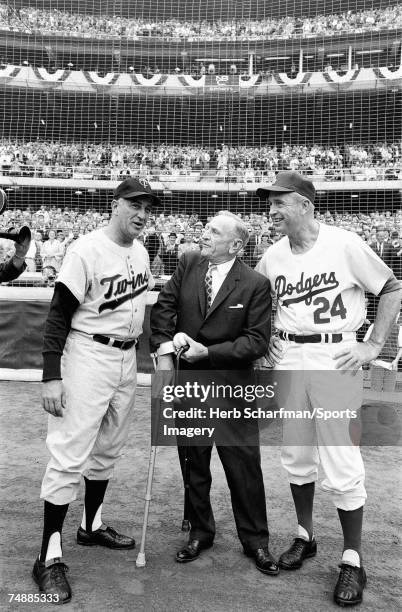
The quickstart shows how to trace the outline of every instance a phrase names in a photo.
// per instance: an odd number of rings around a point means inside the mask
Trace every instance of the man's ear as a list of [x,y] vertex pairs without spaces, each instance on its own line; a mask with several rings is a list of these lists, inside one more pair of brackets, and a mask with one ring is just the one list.
[[238,238],[234,239],[230,248],[229,251],[232,254],[237,254],[243,247],[243,243],[242,239]]
[[111,203],[111,211],[113,215],[116,211],[118,204],[118,200],[113,199]]

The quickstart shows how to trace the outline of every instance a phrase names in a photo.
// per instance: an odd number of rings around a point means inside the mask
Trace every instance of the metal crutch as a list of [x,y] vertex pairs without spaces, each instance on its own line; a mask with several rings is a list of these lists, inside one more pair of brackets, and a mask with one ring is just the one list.
[[[140,549],[136,561],[136,567],[145,567],[146,563],[145,550],[146,535],[148,523],[150,504],[152,497],[152,487],[155,464],[156,459],[157,447],[156,443],[151,445],[150,454],[145,499],[144,513]],[[155,440],[156,442],[159,426],[160,407],[158,404],[155,426]],[[184,346],[177,354],[177,362],[179,361],[181,354],[186,350]],[[154,370],[156,371],[156,362],[155,357],[153,357]]]

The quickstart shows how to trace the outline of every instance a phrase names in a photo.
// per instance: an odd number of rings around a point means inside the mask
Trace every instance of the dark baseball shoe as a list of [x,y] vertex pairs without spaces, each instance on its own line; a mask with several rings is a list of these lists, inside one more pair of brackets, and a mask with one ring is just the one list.
[[44,593],[47,595],[51,596],[50,601],[56,604],[63,604],[69,602],[71,599],[71,589],[66,577],[65,574],[68,570],[68,567],[62,562],[61,558],[54,558],[42,563],[38,558],[35,562],[32,573],[33,578],[39,587],[40,592]]
[[293,570],[301,568],[304,560],[316,556],[317,548],[316,540],[314,539],[310,541],[297,537],[293,542],[289,549],[282,554],[279,559],[279,567],[286,570]]
[[342,562],[339,566],[341,568],[337,583],[334,592],[334,601],[341,606],[355,605],[361,603],[363,599],[363,589],[365,588],[367,580],[364,568],[352,566]]
[[81,527],[78,528],[77,535],[77,543],[86,546],[94,546],[98,545],[113,549],[133,549],[135,546],[135,540],[128,536],[120,534],[110,527],[103,528],[90,532],[88,532]]

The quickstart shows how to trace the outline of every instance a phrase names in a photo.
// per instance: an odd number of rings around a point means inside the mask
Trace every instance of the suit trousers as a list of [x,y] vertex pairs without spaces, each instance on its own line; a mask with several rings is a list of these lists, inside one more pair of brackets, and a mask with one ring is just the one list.
[[[269,535],[267,521],[265,495],[260,455],[259,444],[251,446],[232,446],[216,445],[217,451],[223,466],[230,492],[232,507],[239,539],[245,551],[252,551],[258,548],[267,546]],[[210,491],[212,480],[210,463],[213,444],[207,446],[178,446],[178,452],[183,476],[185,480],[185,457],[189,458],[189,513],[188,517],[191,524],[190,538],[206,542],[212,542],[215,535],[215,521],[210,499]]]

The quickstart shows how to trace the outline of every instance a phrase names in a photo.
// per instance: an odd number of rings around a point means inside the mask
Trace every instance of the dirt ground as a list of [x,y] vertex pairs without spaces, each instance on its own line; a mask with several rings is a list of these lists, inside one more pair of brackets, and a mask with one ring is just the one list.
[[[73,591],[73,599],[66,610],[111,612],[129,610],[146,611],[234,611],[317,612],[340,609],[332,602],[332,591],[337,578],[342,542],[337,513],[328,496],[318,488],[315,505],[315,529],[318,545],[317,557],[306,562],[299,572],[283,572],[277,577],[264,576],[256,570],[252,561],[244,556],[236,536],[224,474],[216,454],[213,454],[213,482],[212,499],[217,525],[217,535],[214,546],[193,563],[180,566],[174,559],[175,550],[185,541],[185,535],[180,532],[183,492],[175,448],[162,447],[158,451],[146,550],[147,566],[142,569],[135,568],[137,550],[127,552],[77,546],[74,537],[82,515],[83,496],[70,506],[63,533],[64,559],[70,568],[69,578]],[[0,610],[31,609],[46,610],[50,604],[8,602],[10,593],[35,594],[37,588],[31,577],[32,566],[40,546],[42,523],[42,504],[39,499],[40,483],[47,460],[45,444],[46,417],[40,406],[40,385],[36,383],[0,382],[1,499],[1,575]],[[364,536],[364,559],[368,580],[361,611],[401,610],[400,492],[402,483],[400,446],[365,446],[362,450],[366,466],[368,498],[365,513]],[[136,415],[125,454],[118,466],[105,500],[103,517],[106,522],[125,533],[134,533],[139,547],[149,453],[149,421],[150,389],[140,388],[138,394]],[[280,463],[278,447],[264,447],[262,453],[272,551],[277,557],[288,546],[294,536],[296,523],[288,485]],[[374,420],[380,406],[372,404],[367,411]],[[388,423],[383,413],[381,420],[384,425],[395,429],[395,419]]]

